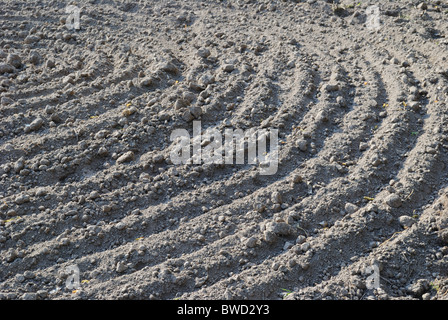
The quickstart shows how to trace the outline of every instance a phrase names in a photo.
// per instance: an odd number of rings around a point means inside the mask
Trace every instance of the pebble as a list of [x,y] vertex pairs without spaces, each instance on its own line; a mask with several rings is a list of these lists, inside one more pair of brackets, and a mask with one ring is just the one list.
[[28,293],[24,293],[21,297],[22,300],[36,300],[37,298],[37,294],[32,292],[26,292]]
[[324,90],[328,92],[334,92],[339,90],[340,89],[338,84],[325,84],[323,87]]
[[194,118],[195,117],[191,114],[190,110],[186,109],[182,115],[182,119],[187,122],[189,122],[193,120]]
[[41,128],[44,122],[42,118],[39,117],[32,121],[31,124],[25,126],[24,132],[28,133],[32,131],[35,131]]
[[423,293],[424,293],[428,290],[430,286],[428,280],[424,279],[419,279],[414,283],[409,285],[406,289],[406,291],[415,297],[421,297]]
[[0,101],[0,104],[5,106],[14,103],[14,100],[8,97],[2,97]]
[[310,265],[308,262],[304,262],[300,263],[301,268],[306,271],[307,270],[309,269]]
[[297,140],[296,144],[299,149],[300,150],[304,152],[307,151],[307,141],[304,139],[300,139],[298,140]]
[[351,203],[346,203],[345,207],[345,211],[349,214],[351,214],[355,212],[359,209],[358,206],[355,205]]
[[0,63],[0,74],[9,73],[13,73],[14,71],[15,70],[13,66],[7,63]]
[[399,217],[399,221],[400,225],[404,228],[408,228],[412,226],[416,221],[415,219],[409,216],[404,215]]
[[116,272],[120,273],[124,272],[127,268],[126,264],[122,261],[121,261],[117,263],[116,268]]
[[303,252],[305,252],[309,250],[310,248],[310,244],[309,242],[305,242],[303,243],[302,243],[300,247]]
[[197,118],[202,115],[202,108],[197,106],[195,106],[190,108],[190,111],[193,116],[193,117]]
[[34,272],[33,272],[29,270],[25,271],[23,275],[25,278],[26,279],[33,279],[35,276]]
[[54,60],[50,59],[48,59],[45,64],[46,68],[50,68],[48,69],[54,68],[56,64],[55,64]]
[[392,57],[394,58],[391,58],[390,63],[393,64],[399,64],[399,60],[395,57]]
[[299,235],[296,240],[296,244],[303,244],[305,242],[306,238],[305,236],[301,235]]
[[19,205],[26,203],[30,201],[30,199],[29,195],[23,194],[25,195],[20,195],[15,198],[15,203]]
[[225,64],[226,65],[223,65],[222,69],[224,70],[222,71],[228,72],[232,72],[235,68],[233,64]]
[[266,224],[266,231],[269,231],[277,235],[286,236],[292,234],[293,229],[292,228],[291,226],[284,222],[270,222]]
[[34,51],[29,54],[28,60],[31,64],[35,65],[39,64],[40,60],[41,62],[41,56],[36,52]]
[[123,222],[119,222],[114,226],[119,230],[123,230],[126,226]]
[[11,65],[16,68],[20,68],[22,64],[22,61],[19,55],[11,53],[7,55],[6,63]]
[[150,87],[153,82],[153,81],[152,77],[147,77],[143,78],[140,82],[140,86],[145,87]]
[[294,174],[292,178],[292,181],[295,183],[299,183],[303,181],[303,179],[301,175],[299,174]]
[[277,239],[276,234],[274,232],[267,230],[263,232],[263,240],[268,243],[274,243]]
[[206,58],[210,56],[211,53],[209,49],[205,48],[201,48],[197,51],[197,55],[202,58]]
[[296,259],[291,259],[289,260],[288,261],[288,267],[291,268],[295,266],[296,264],[297,266],[297,262]]
[[257,238],[252,236],[253,237],[251,237],[245,241],[245,246],[248,248],[254,248],[257,244]]
[[294,245],[292,242],[287,241],[287,243],[286,241],[283,247],[283,250],[286,251],[292,248]]
[[130,107],[123,110],[122,113],[123,115],[127,117],[132,115],[137,112],[137,108],[134,106],[130,106]]
[[21,158],[15,162],[13,168],[16,173],[19,173],[25,166],[25,162],[23,157]]
[[276,191],[277,192],[273,192],[271,196],[271,201],[274,203],[281,204],[282,202],[282,197],[280,193]]
[[34,35],[29,35],[24,39],[24,43],[26,44],[30,44],[38,42],[41,39],[38,36]]
[[131,151],[129,151],[125,153],[116,160],[117,163],[121,163],[130,162],[134,160],[135,156],[133,152]]
[[427,4],[424,2],[422,2],[418,4],[417,7],[418,9],[423,10],[427,10],[428,8]]
[[364,151],[368,149],[368,143],[364,142],[361,142],[359,145],[359,149],[360,151]]
[[395,208],[399,208],[402,204],[402,202],[399,196],[395,194],[391,194],[385,198],[385,203],[389,206]]
[[346,107],[347,105],[347,103],[345,99],[343,98],[345,97],[339,96],[336,99],[336,103],[337,103],[342,107]]

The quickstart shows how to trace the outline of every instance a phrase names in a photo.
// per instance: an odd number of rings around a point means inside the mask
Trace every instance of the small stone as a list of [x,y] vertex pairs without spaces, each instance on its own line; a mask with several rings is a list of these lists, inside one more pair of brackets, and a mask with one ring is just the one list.
[[55,67],[55,63],[54,60],[50,59],[48,59],[45,64],[46,68],[49,68],[50,69]]
[[301,268],[306,271],[307,270],[309,269],[310,265],[308,262],[304,262],[300,263]]
[[307,252],[310,248],[310,244],[309,242],[306,242],[302,243],[300,247],[303,252]]
[[28,60],[31,64],[35,65],[39,64],[40,60],[41,62],[41,56],[36,52],[34,51],[29,54]]
[[15,102],[14,101],[14,100],[8,97],[2,97],[0,101],[0,104],[4,106],[9,105]]
[[325,85],[324,84],[323,89],[327,92],[334,92],[339,90],[340,89],[338,84],[329,84],[329,83]]
[[271,196],[271,201],[274,203],[281,204],[282,202],[282,197],[280,193],[278,192],[273,192]]
[[56,111],[54,106],[48,105],[47,107],[46,105],[45,112],[48,114],[52,114]]
[[358,206],[355,205],[351,203],[346,203],[345,207],[345,211],[349,214],[351,214],[355,212],[359,209]]
[[283,250],[286,251],[292,248],[294,245],[292,242],[287,241],[287,243],[286,241],[283,247]]
[[292,60],[288,62],[286,66],[287,68],[291,69],[295,67],[296,65],[295,66],[295,62],[296,61]]
[[268,222],[266,226],[266,231],[268,231],[272,232],[277,235],[284,236],[291,235],[293,230],[293,229],[291,226],[284,222]]
[[292,178],[292,181],[295,183],[299,183],[303,181],[303,180],[302,176],[298,174],[294,174]]
[[0,74],[9,73],[13,73],[15,69],[12,65],[5,63],[0,63]]
[[154,82],[153,81],[152,77],[144,77],[140,82],[140,86],[143,87],[147,87],[152,86],[150,85]]
[[11,65],[16,68],[20,68],[22,65],[22,61],[20,57],[16,54],[11,53],[7,55],[6,63],[7,63]]
[[123,222],[119,222],[114,226],[119,230],[123,230],[126,226]]
[[25,166],[25,162],[23,158],[20,158],[19,160],[15,162],[13,168],[16,173],[19,173]]
[[404,228],[408,228],[412,226],[416,221],[415,219],[409,216],[404,215],[399,217],[399,221],[400,225]]
[[296,244],[301,244],[305,242],[306,238],[305,236],[301,235],[299,235],[296,240]]
[[417,7],[418,9],[423,10],[427,10],[428,8],[427,4],[424,2],[422,2],[418,4]]
[[270,231],[266,230],[268,231],[264,231],[263,236],[263,240],[268,243],[274,243],[277,239],[277,237],[274,232]]
[[133,152],[131,151],[129,151],[125,153],[116,160],[116,162],[122,164],[120,163],[130,162],[134,160],[135,156]]
[[25,195],[19,195],[19,196],[15,198],[15,203],[19,205],[26,203],[30,201],[30,197],[28,195],[24,194]]
[[92,191],[89,195],[89,199],[93,200],[99,198],[100,196],[99,192],[96,190]]
[[359,149],[360,151],[364,151],[367,150],[368,146],[368,143],[364,142],[361,142],[359,145]]
[[299,149],[300,150],[304,152],[307,151],[307,141],[304,139],[299,139],[296,143],[296,144]]
[[36,300],[37,298],[37,294],[32,292],[26,292],[28,293],[24,293],[21,297],[22,300]]
[[201,48],[197,51],[197,55],[202,58],[206,58],[210,56],[210,54],[211,54],[209,49],[205,48]]
[[411,294],[415,297],[417,298],[422,296],[423,294],[424,293],[429,290],[430,286],[428,280],[424,279],[420,279],[415,282],[416,283],[411,284],[406,288],[407,292]]
[[289,260],[288,261],[288,267],[291,268],[295,266],[296,264],[297,266],[297,261],[295,259],[291,259]]
[[250,238],[246,240],[245,245],[248,248],[253,248],[257,245],[257,241],[256,237],[250,237]]
[[17,250],[12,250],[8,252],[6,256],[6,260],[7,262],[11,262],[15,260],[18,256],[18,254]]
[[233,64],[225,64],[226,65],[223,65],[222,69],[224,70],[222,71],[228,72],[232,72],[235,68]]
[[46,298],[48,295],[48,291],[46,290],[39,290],[36,292],[37,296],[38,297],[42,299]]
[[44,122],[42,118],[39,117],[32,121],[29,125],[25,127],[25,132],[35,131],[41,128]]
[[123,116],[126,116],[127,117],[132,115],[137,112],[137,108],[135,106],[131,106],[127,108],[122,111]]
[[38,42],[41,39],[38,36],[34,35],[29,35],[24,39],[24,43],[26,44],[30,44]]
[[402,202],[399,196],[395,194],[391,194],[385,198],[385,203],[391,207],[396,208],[400,207],[402,204]]
[[65,238],[61,238],[59,243],[60,243],[61,246],[66,246],[70,244],[70,240],[68,238],[64,237]]
[[337,103],[342,107],[346,107],[347,105],[347,103],[345,99],[343,98],[345,97],[339,96],[336,99],[336,103]]
[[117,263],[116,268],[116,272],[120,273],[124,272],[127,268],[126,264],[122,261],[121,261]]
[[430,300],[431,298],[431,294],[429,293],[424,293],[422,296],[422,300]]
[[195,106],[190,108],[190,113],[194,116],[192,117],[199,118],[202,114],[202,108],[197,106]]
[[108,154],[108,150],[103,146],[99,148],[98,153],[99,156],[107,156]]
[[187,122],[189,122],[193,120],[194,118],[195,117],[191,114],[190,110],[186,109],[182,115],[182,119],[186,121]]
[[394,58],[391,58],[390,63],[393,64],[399,64],[399,60],[395,57],[392,57]]

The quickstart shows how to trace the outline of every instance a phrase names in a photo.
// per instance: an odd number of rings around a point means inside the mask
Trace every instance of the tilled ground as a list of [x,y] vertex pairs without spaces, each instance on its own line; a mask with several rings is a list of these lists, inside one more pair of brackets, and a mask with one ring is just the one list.
[[[447,112],[448,64],[447,60],[448,6],[443,0],[422,3],[413,1],[342,1],[338,4],[327,1],[129,1],[95,0],[73,3],[81,9],[80,30],[68,30],[65,2],[4,0],[0,4],[0,299],[443,299],[448,297],[448,211],[447,180],[448,116]],[[175,144],[169,138],[174,129],[192,130],[192,120],[201,120],[202,129],[279,129],[279,161],[276,175],[260,175],[257,164],[173,164],[169,155]],[[381,22],[379,30],[368,29],[370,5],[379,5]],[[67,287],[73,265],[79,270],[80,288]]]

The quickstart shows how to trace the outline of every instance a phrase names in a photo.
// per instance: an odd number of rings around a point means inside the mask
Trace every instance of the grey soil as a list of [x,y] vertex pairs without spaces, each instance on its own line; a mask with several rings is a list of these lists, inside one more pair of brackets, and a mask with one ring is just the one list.
[[[338,1],[198,1],[135,1],[93,0],[74,3],[81,9],[80,30],[66,28],[66,4],[61,1],[38,1],[2,0],[0,10],[0,299],[446,299],[448,290],[448,195],[447,190],[448,102],[448,5],[443,1]],[[179,127],[191,131],[193,120],[201,120],[202,128],[279,128],[279,167],[276,175],[260,176],[257,165],[174,165],[170,160],[170,133]],[[368,6],[380,6],[381,27],[376,32],[366,27]],[[80,288],[74,290],[66,286],[73,264],[80,270]],[[368,280],[376,276],[380,285],[373,288]]]

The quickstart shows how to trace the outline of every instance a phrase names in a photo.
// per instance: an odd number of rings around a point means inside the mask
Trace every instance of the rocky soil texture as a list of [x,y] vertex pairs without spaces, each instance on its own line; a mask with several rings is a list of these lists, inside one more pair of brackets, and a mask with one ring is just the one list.
[[[144,1],[92,0],[72,3],[80,8],[80,30],[67,28],[66,2],[2,0],[0,12],[0,299],[446,299],[448,295],[448,172],[446,167],[448,143],[448,4],[444,1],[380,1],[166,0]],[[173,129],[192,129],[192,120],[201,120],[202,129],[279,128],[279,161],[276,175],[261,175],[255,164],[200,165],[196,164],[174,165],[170,159]],[[379,7],[380,28],[369,28],[371,4]],[[73,274],[68,271],[73,265],[79,269],[79,287],[66,286]]]

